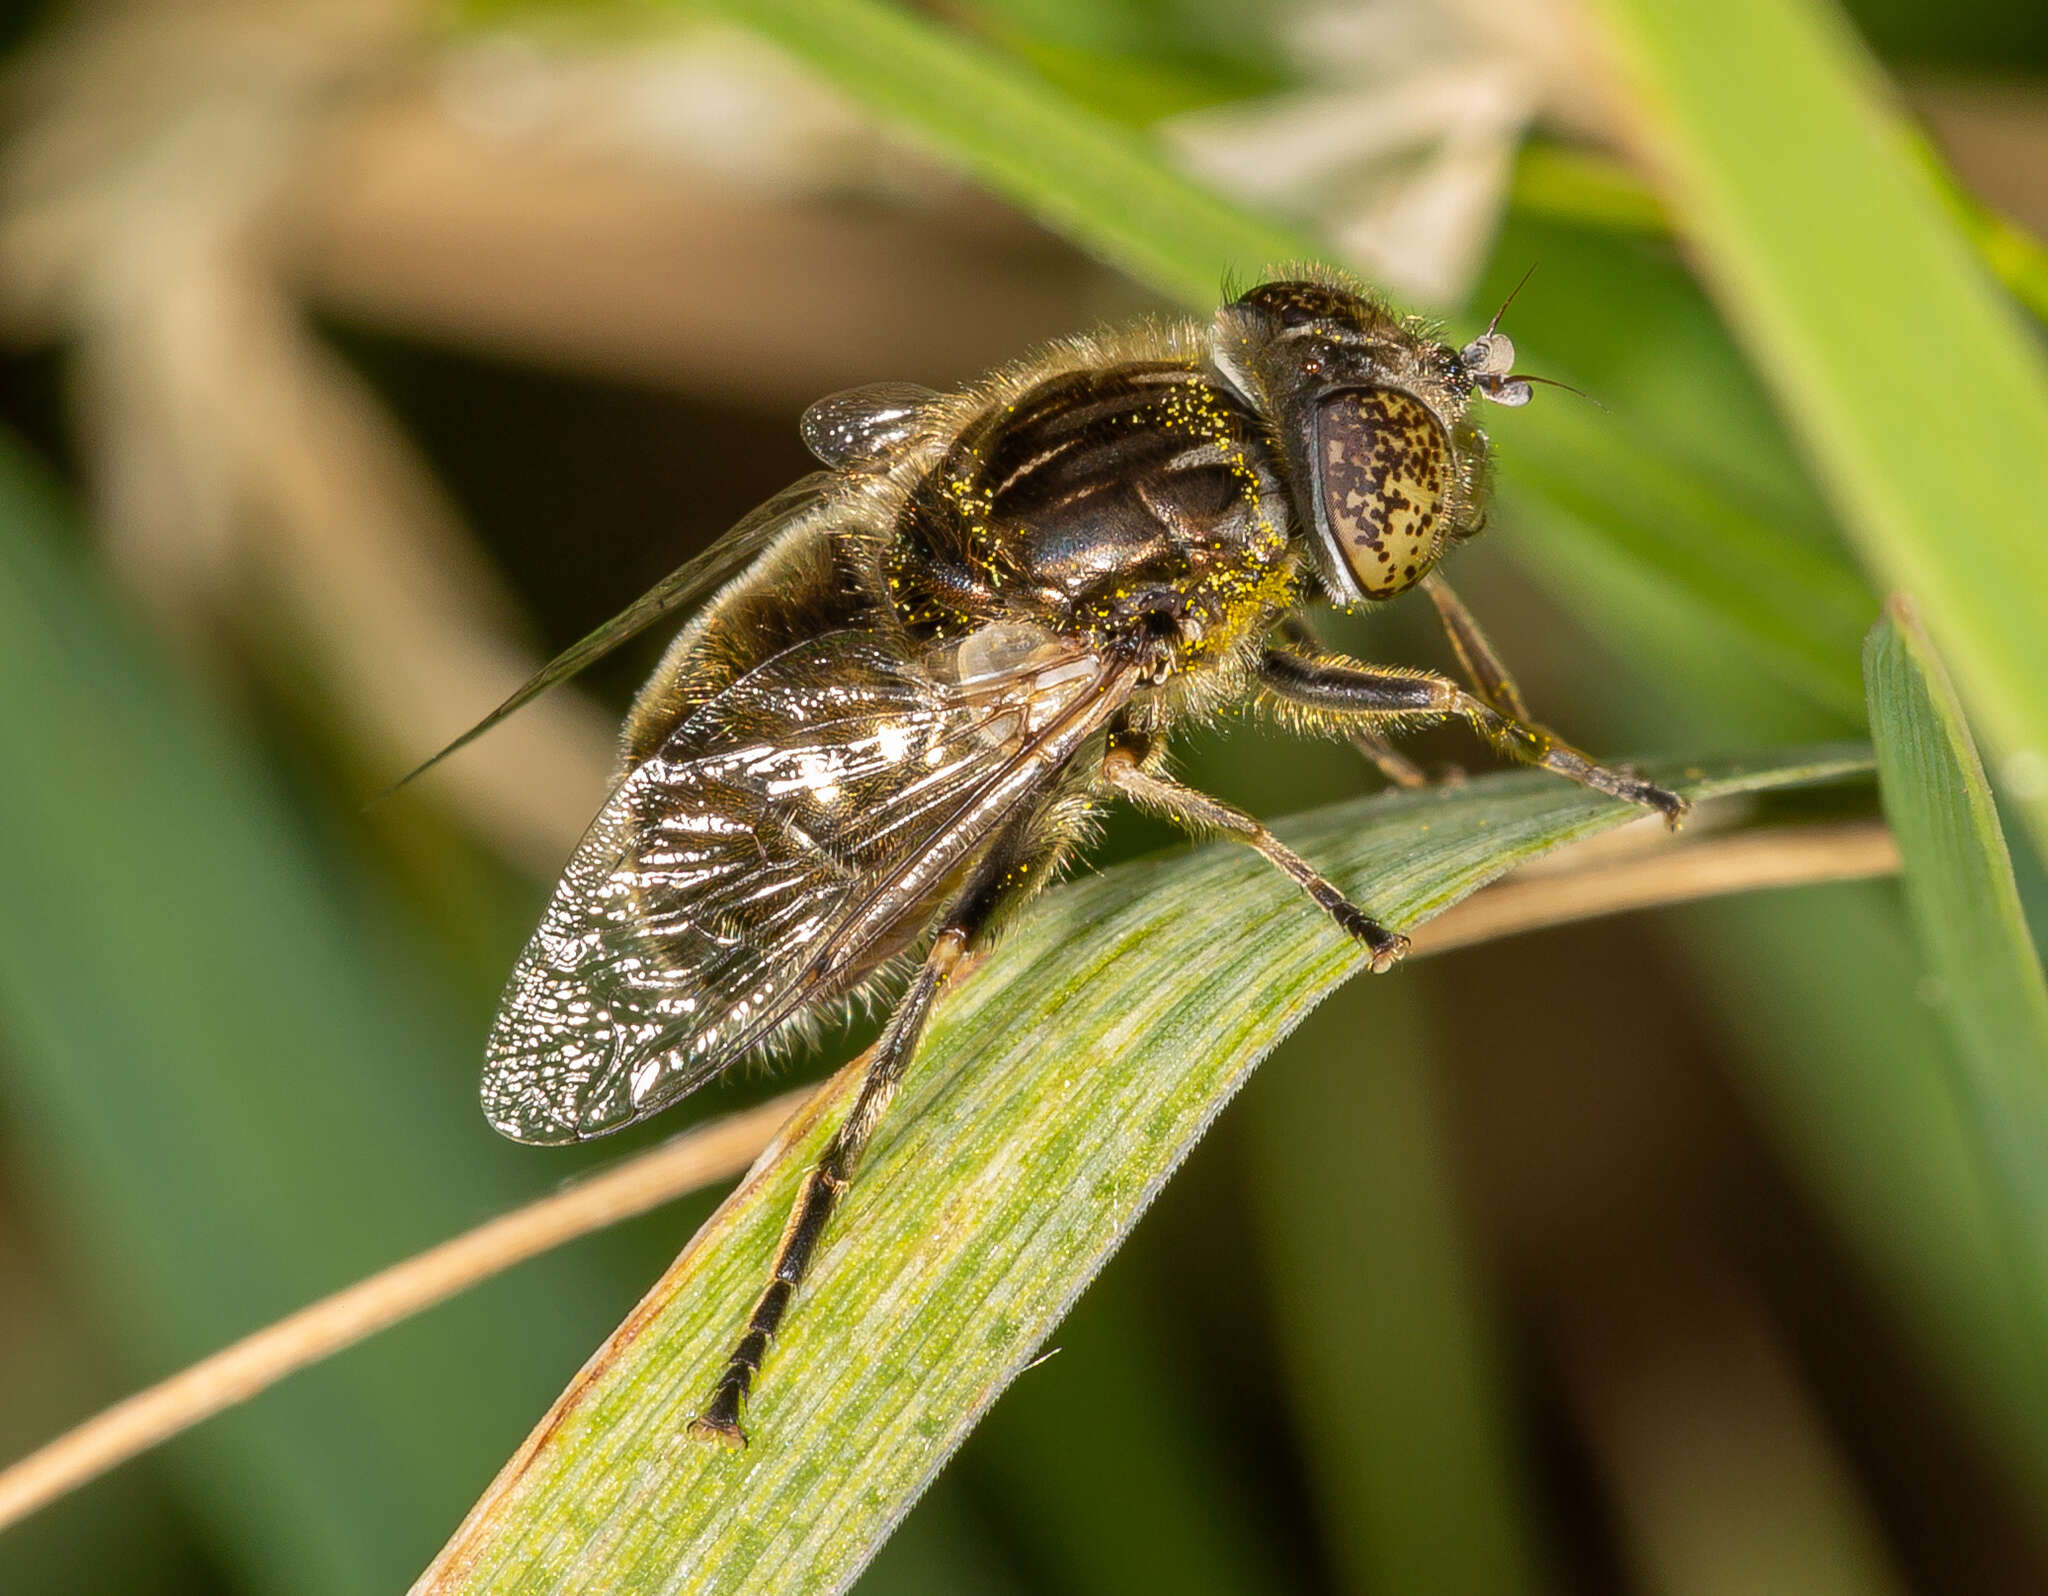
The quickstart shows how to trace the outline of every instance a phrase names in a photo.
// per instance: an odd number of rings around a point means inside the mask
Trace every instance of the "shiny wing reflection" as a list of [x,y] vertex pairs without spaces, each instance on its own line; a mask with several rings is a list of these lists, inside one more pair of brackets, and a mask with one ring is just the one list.
[[770,660],[701,707],[624,779],[579,845],[507,987],[488,1045],[482,1101],[500,1132],[524,1142],[559,1143],[619,1129],[698,1087],[819,1002],[847,990],[914,937],[949,881],[1043,791],[1059,767],[1129,696],[1130,674],[1027,627],[1001,625],[973,635],[932,669],[902,659],[870,632],[839,632],[799,644]]

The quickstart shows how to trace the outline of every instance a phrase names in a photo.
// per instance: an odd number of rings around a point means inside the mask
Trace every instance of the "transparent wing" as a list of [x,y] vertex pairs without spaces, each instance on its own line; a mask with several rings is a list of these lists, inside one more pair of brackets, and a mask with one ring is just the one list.
[[703,706],[625,778],[579,845],[507,987],[488,1045],[482,1100],[491,1123],[516,1141],[555,1143],[602,1134],[644,1117],[709,1080],[813,1005],[846,990],[917,935],[944,891],[1129,695],[1133,674],[1027,627],[997,626],[966,639],[946,670],[924,670],[867,632],[835,632],[784,651]]
[[736,575],[788,530],[819,507],[840,478],[830,471],[809,473],[756,508],[703,551],[684,563],[634,602],[554,658],[484,718],[396,782],[389,791],[396,791],[478,738],[550,687],[573,677],[657,621],[701,599]]
[[835,393],[813,403],[802,416],[799,431],[807,447],[822,463],[835,468],[868,467],[882,462],[915,431],[922,411],[944,397],[938,392],[918,384],[894,381],[876,383]]

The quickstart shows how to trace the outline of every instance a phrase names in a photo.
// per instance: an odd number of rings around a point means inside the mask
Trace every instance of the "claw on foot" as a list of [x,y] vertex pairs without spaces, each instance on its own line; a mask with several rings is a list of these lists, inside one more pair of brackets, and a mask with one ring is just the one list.
[[1343,930],[1366,945],[1370,952],[1370,969],[1375,973],[1384,973],[1406,954],[1410,945],[1407,937],[1389,931],[1346,900],[1338,898],[1327,905]]
[[1603,767],[1568,745],[1555,744],[1537,762],[1544,767],[1592,789],[1658,811],[1671,831],[1679,829],[1691,808],[1689,802],[1677,794],[1635,775],[1626,767]]
[[690,1440],[715,1445],[734,1452],[745,1450],[748,1443],[745,1433],[736,1420],[714,1415],[694,1417],[689,1423],[685,1433]]
[[1675,832],[1680,829],[1692,807],[1689,801],[1677,794],[1647,781],[1631,778],[1627,784],[1627,790],[1616,794],[1642,806],[1653,809],[1663,817],[1668,830]]

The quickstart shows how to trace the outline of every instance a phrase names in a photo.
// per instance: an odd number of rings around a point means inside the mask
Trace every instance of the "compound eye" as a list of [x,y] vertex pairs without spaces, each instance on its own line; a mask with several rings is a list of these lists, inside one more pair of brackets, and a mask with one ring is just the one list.
[[1451,458],[1447,436],[1429,409],[1413,396],[1391,389],[1364,389],[1336,394],[1322,403],[1315,419],[1322,516],[1329,535],[1362,595],[1370,600],[1392,598],[1423,578],[1435,562],[1443,541],[1443,509],[1451,488]]

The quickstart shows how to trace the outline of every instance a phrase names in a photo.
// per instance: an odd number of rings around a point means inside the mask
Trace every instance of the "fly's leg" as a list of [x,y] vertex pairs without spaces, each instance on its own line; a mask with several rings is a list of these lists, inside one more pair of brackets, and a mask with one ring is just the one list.
[[855,1103],[815,1165],[807,1172],[776,1252],[768,1284],[761,1293],[702,1414],[691,1421],[689,1435],[737,1449],[747,1445],[739,1412],[837,1203],[851,1181],[859,1158],[886,1110],[914,1053],[934,1001],[968,945],[964,931],[950,926],[941,935],[893,1013],[877,1043]]
[[[1391,786],[1409,789],[1431,785],[1431,775],[1400,751],[1388,740],[1365,726],[1345,727],[1345,736],[1362,755],[1370,761]],[[1294,648],[1316,654],[1324,653],[1323,645],[1308,623],[1297,616],[1289,615],[1281,621],[1279,631]],[[1456,772],[1452,779],[1460,778],[1463,772]]]
[[[1406,789],[1422,788],[1432,784],[1432,776],[1380,734],[1363,727],[1346,728],[1346,737],[1359,752],[1370,761],[1391,786]],[[1462,779],[1463,771],[1454,769],[1447,772],[1439,768],[1437,778],[1456,782]]]
[[[1540,761],[1548,767],[1601,791],[1616,791],[1568,767],[1573,760],[1586,770],[1603,770],[1533,720],[1512,677],[1472,615],[1440,576],[1433,574],[1422,583],[1437,607],[1442,623],[1465,674],[1478,696],[1503,719],[1549,738],[1557,758]],[[1673,795],[1638,781],[1636,787],[1660,796],[1647,798],[1634,791],[1615,794],[1658,809],[1674,830],[1682,820],[1687,806]],[[1628,772],[1605,772],[1632,781]]]
[[1132,734],[1115,741],[1103,758],[1100,774],[1103,785],[1134,803],[1193,832],[1222,834],[1243,841],[1298,883],[1339,926],[1369,948],[1371,969],[1378,974],[1390,969],[1408,950],[1409,940],[1383,926],[1350,901],[1339,888],[1276,838],[1259,820],[1217,799],[1182,784],[1148,766],[1153,763],[1151,746]]
[[1676,830],[1690,807],[1682,797],[1643,779],[1599,764],[1537,724],[1506,714],[1442,676],[1312,659],[1270,648],[1263,656],[1258,670],[1261,684],[1283,700],[1327,716],[1335,726],[1352,719],[1379,721],[1456,715],[1470,722],[1489,742],[1513,759],[1554,772],[1585,787],[1656,810]]
[[[1531,719],[1517,685],[1476,620],[1440,575],[1433,573],[1420,584],[1432,600],[1461,669],[1476,696],[1505,719],[1524,723]],[[1344,735],[1395,787],[1414,788],[1431,784],[1432,776],[1398,750],[1387,739],[1360,723],[1344,726]],[[1280,633],[1295,652],[1322,656],[1326,651],[1316,633],[1299,616],[1289,616],[1281,622]],[[1435,780],[1461,780],[1464,772],[1453,766],[1438,770]]]
[[1462,670],[1478,697],[1504,718],[1524,723],[1532,720],[1516,684],[1474,618],[1441,577],[1433,573],[1421,584],[1436,606],[1442,624]]
[[885,1024],[852,1107],[802,1184],[776,1252],[770,1274],[703,1412],[688,1427],[689,1436],[737,1449],[747,1445],[739,1414],[797,1288],[808,1270],[823,1232],[913,1059],[936,999],[1001,902],[1013,891],[1015,854],[1008,840],[996,848],[946,915],[926,958]]

